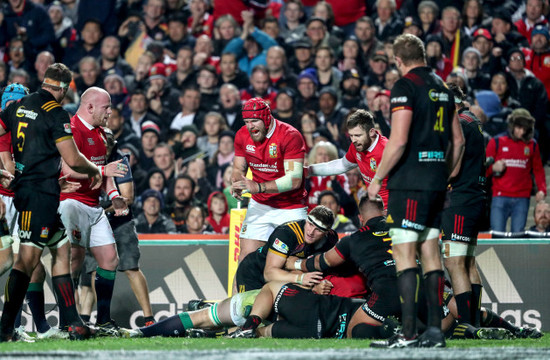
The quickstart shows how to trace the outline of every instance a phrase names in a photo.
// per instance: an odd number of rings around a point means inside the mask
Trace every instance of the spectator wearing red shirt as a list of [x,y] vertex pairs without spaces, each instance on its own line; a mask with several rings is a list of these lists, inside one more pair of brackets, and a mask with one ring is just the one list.
[[530,45],[532,38],[531,34],[536,25],[540,23],[547,24],[548,20],[543,16],[544,0],[526,0],[525,16],[523,18],[515,22],[514,24],[517,28],[518,32],[526,38],[529,42]]

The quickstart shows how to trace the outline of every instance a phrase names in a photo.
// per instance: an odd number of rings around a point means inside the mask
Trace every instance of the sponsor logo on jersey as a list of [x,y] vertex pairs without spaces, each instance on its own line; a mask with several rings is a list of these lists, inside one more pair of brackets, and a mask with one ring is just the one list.
[[392,98],[390,102],[393,104],[398,103],[406,103],[408,100],[409,99],[405,96],[399,96],[401,97],[396,97]]
[[276,238],[273,244],[273,248],[281,253],[286,254],[288,253],[289,249],[288,245],[287,245],[283,242],[277,238]]
[[255,149],[256,150],[254,145],[249,145],[251,144],[247,145],[246,146],[246,152],[255,153]]
[[526,156],[530,156],[530,148],[527,146],[525,146],[524,151],[524,155]]
[[387,224],[393,224],[394,222],[392,217],[391,214],[388,214],[386,221]]
[[274,143],[273,143],[269,145],[269,154],[270,158],[277,158],[278,155],[277,150],[277,145]]
[[40,237],[46,239],[48,238],[49,230],[49,228],[47,227],[42,227]]
[[508,152],[509,150],[510,149],[506,146],[505,146],[502,148],[503,152]]
[[30,239],[32,234],[32,231],[24,230],[20,230],[19,233],[19,237],[22,239]]
[[88,144],[91,146],[95,145],[95,143],[93,139],[91,138],[87,138]]
[[385,236],[389,233],[385,231],[379,231],[371,233],[375,236]]
[[30,119],[35,120],[38,115],[38,113],[37,113],[32,110],[26,110],[24,106],[20,106],[16,111],[16,116],[19,117],[25,117]]
[[443,151],[420,151],[422,152],[418,152],[418,161],[421,162],[441,162],[445,161],[445,155]]
[[452,233],[451,236],[451,240],[464,241],[469,242],[471,239],[471,237],[461,235],[454,233]]
[[426,227],[426,226],[416,223],[406,219],[403,219],[402,222],[401,226],[404,228],[411,228],[416,230],[423,231]]
[[371,158],[370,161],[370,167],[372,171],[376,171],[377,169],[377,164],[375,159],[373,158]]
[[430,100],[434,101],[434,102],[438,101],[443,102],[448,102],[449,100],[449,96],[447,93],[443,92],[438,92],[434,89],[430,89],[429,93],[428,93]]
[[64,125],[63,123],[64,129],[64,131],[69,134],[72,134],[72,131],[70,123],[65,123]]

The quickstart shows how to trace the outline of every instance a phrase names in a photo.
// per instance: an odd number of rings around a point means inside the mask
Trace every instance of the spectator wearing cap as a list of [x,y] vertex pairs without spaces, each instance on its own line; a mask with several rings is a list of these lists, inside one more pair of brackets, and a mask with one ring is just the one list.
[[383,136],[389,137],[391,132],[391,123],[390,100],[391,91],[386,89],[382,90],[382,88],[374,97],[372,104],[370,108],[374,116],[374,121],[379,129]]
[[299,118],[295,106],[296,91],[290,87],[286,87],[277,93],[276,102],[276,107],[273,112],[273,116],[278,119],[298,129]]
[[266,65],[266,59],[265,61],[267,50],[271,47],[277,45],[277,42],[264,32],[254,27],[254,16],[252,12],[246,12],[242,15],[244,20],[242,34],[229,42],[222,53],[230,52],[235,54],[238,60],[239,68],[250,76],[253,68],[257,65]]
[[182,90],[180,94],[179,101],[181,110],[172,120],[169,126],[170,129],[181,130],[185,126],[194,124],[198,127],[202,127],[203,115],[199,110],[201,98],[201,94],[199,89],[195,87],[189,87]]
[[293,43],[294,52],[294,56],[290,59],[289,63],[289,67],[292,72],[296,74],[300,74],[304,70],[313,66],[314,59],[311,41],[307,38],[303,38],[298,40]]
[[462,53],[465,49],[471,45],[471,40],[460,28],[460,19],[461,15],[458,9],[452,6],[448,6],[442,10],[441,25],[441,33],[437,35],[441,38],[443,45],[443,54],[451,60],[453,67],[457,66],[460,62]]
[[340,49],[340,41],[335,37],[330,35],[330,33],[327,28],[326,22],[323,18],[312,16],[307,20],[306,25],[306,30],[305,34],[311,42],[313,51],[315,54],[318,48],[322,46],[328,46],[332,49],[334,53],[338,53]]
[[298,92],[296,100],[296,108],[302,111],[312,110],[316,112],[319,111],[319,107],[317,91],[318,83],[317,77],[313,68],[309,68],[302,71],[298,77],[297,86]]
[[52,49],[55,59],[59,60],[63,59],[65,53],[65,49],[68,43],[72,41],[76,41],[77,36],[77,32],[71,19],[66,14],[61,2],[56,0],[52,2],[48,8],[48,14],[53,26],[55,35],[55,41],[51,43]]
[[200,104],[199,109],[204,112],[211,111],[217,111],[219,107],[218,99],[219,97],[217,85],[218,85],[218,76],[215,67],[211,65],[202,65],[198,70],[197,84],[201,95],[200,98]]
[[180,108],[179,97],[179,92],[168,85],[166,76],[166,65],[162,63],[154,63],[149,70],[148,87],[146,91],[147,98],[149,101],[149,109],[163,121],[163,127],[168,125],[167,121],[173,118]]
[[142,213],[134,220],[137,232],[144,234],[157,234],[176,233],[176,227],[172,220],[161,212],[164,206],[164,200],[162,194],[156,190],[150,189],[144,192],[141,196],[142,208]]
[[406,18],[405,16],[404,20],[403,34],[411,34],[416,36],[422,39],[423,37],[423,29],[420,20],[413,16],[407,16]]
[[315,62],[316,73],[319,84],[319,89],[322,89],[326,87],[329,87],[339,92],[339,85],[341,81],[342,77],[342,72],[337,68],[333,65],[335,61],[335,57],[333,52],[331,48],[327,46],[321,46],[316,51],[314,64]]
[[428,35],[425,40],[426,46],[426,61],[427,65],[433,69],[438,76],[445,80],[453,70],[453,65],[450,59],[443,53],[443,40],[441,40],[441,37],[434,35]]
[[[535,129],[544,134],[546,130],[548,97],[544,84],[538,79],[534,75],[531,71],[525,68],[525,54],[518,48],[512,48],[508,54],[508,64],[507,73],[508,83],[510,87],[511,96],[517,100],[523,108],[527,109],[535,119]],[[546,162],[549,156],[546,145],[550,142],[546,141],[546,144],[540,143],[542,158]]]
[[504,71],[506,65],[502,57],[493,55],[493,38],[490,32],[487,29],[481,28],[474,32],[472,45],[475,49],[479,51],[481,55],[481,72],[491,75],[491,76],[498,72]]
[[125,82],[120,72],[119,73],[115,67],[107,71],[103,81],[104,87],[111,97],[111,107],[121,109],[125,103],[126,104],[128,99],[128,95],[126,87]]
[[273,46],[267,51],[266,60],[267,68],[273,89],[274,88],[277,92],[286,87],[295,88],[297,77],[289,68],[285,51],[281,46]]
[[45,50],[55,41],[55,36],[52,24],[46,12],[42,6],[29,1],[8,1],[2,9],[3,15],[3,20],[0,29],[0,44],[5,45],[12,39],[18,36],[24,41],[24,47],[30,50],[29,56],[32,60],[38,52]]
[[171,73],[168,78],[168,83],[169,81],[171,87],[175,89],[182,89],[187,87],[196,85],[196,74],[195,70],[193,66],[193,61],[194,53],[192,47],[184,46],[179,49],[176,53],[176,70]]
[[374,23],[376,31],[376,38],[383,41],[390,37],[400,35],[403,31],[403,21],[397,16],[396,11],[396,0],[378,0],[376,3],[376,12],[377,16],[374,20]]
[[[218,76],[218,85],[220,86],[224,84],[231,84],[235,85],[239,89],[245,89],[250,85],[248,75],[239,69],[236,56],[232,53],[223,53],[220,59],[220,72]],[[268,52],[272,49],[277,48],[277,46],[271,48]]]
[[152,121],[147,121],[143,122],[141,130],[141,147],[139,157],[139,162],[142,169],[146,171],[150,170],[151,168],[155,166],[154,161],[154,151],[156,147],[160,141],[160,130],[159,126]]
[[526,38],[517,31],[515,26],[513,25],[511,16],[507,10],[499,9],[493,13],[491,25],[491,31],[495,44],[495,48],[501,49],[502,55],[506,56],[511,49],[518,46],[521,47],[529,47],[529,44]]
[[223,189],[223,174],[226,168],[232,166],[232,164],[235,152],[234,145],[235,133],[230,130],[225,130],[220,133],[218,137],[218,144],[217,151],[210,158],[206,170],[208,179],[212,185],[213,184],[216,189],[221,190]]
[[483,123],[483,130],[492,136],[495,136],[506,130],[507,126],[507,116],[511,113],[511,109],[502,107],[500,99],[496,93],[490,90],[483,90],[475,93],[475,105],[480,106],[487,117],[487,121]]
[[120,56],[121,52],[121,43],[117,36],[106,36],[101,43],[101,56],[97,59],[99,60],[103,76],[106,76],[110,70],[114,70],[123,77],[124,81],[133,81],[134,75],[134,71],[127,61]]
[[84,23],[80,32],[80,38],[75,39],[68,44],[63,59],[63,63],[69,67],[69,68],[74,70],[79,62],[79,60],[85,57],[92,57],[96,60],[101,54],[100,47],[100,43],[103,33],[101,23],[96,18],[89,18]]
[[148,100],[144,91],[138,89],[134,91],[130,94],[130,100],[128,104],[130,112],[126,118],[124,123],[137,137],[141,137],[142,133],[142,124],[146,121],[152,121],[158,125],[161,121],[156,116],[148,111]]
[[332,137],[334,139],[338,139],[339,135],[339,130],[344,122],[348,112],[348,110],[341,107],[339,103],[338,95],[335,89],[331,87],[324,87],[319,93],[319,111],[317,114],[321,123],[331,131]]
[[385,74],[389,67],[389,60],[388,56],[384,50],[380,48],[380,50],[375,51],[369,60],[369,70],[365,77],[366,81],[365,82],[367,86],[384,86]]
[[240,95],[239,89],[235,85],[231,84],[225,84],[221,86],[219,94],[219,101],[221,105],[220,111],[222,115],[225,119],[230,129],[234,132],[238,131],[241,127],[245,125],[242,117]]
[[366,108],[366,105],[362,98],[361,93],[361,89],[363,85],[363,77],[360,72],[357,68],[353,68],[343,72],[342,80],[340,84],[341,94],[341,103],[342,107],[346,109],[359,108]]
[[157,41],[161,41],[165,40],[167,34],[166,31],[166,23],[164,22],[165,4],[165,0],[145,0],[143,3],[143,18],[147,35],[152,39]]
[[240,95],[241,97],[241,101],[243,104],[247,101],[253,98],[260,98],[264,100],[270,107],[275,108],[276,106],[276,96],[277,92],[271,86],[271,82],[267,68],[263,65],[256,65],[252,71],[250,78],[250,86],[246,89],[242,90]]
[[550,36],[548,28],[548,25],[537,24],[532,31],[531,46],[531,51],[529,51],[529,60],[526,55],[526,68],[532,71],[537,78],[544,84],[548,95],[550,96]]
[[548,20],[545,18],[544,13],[545,1],[541,0],[526,0],[525,15],[520,19],[514,23],[519,33],[527,39],[530,45],[532,40],[532,32],[538,23],[544,25],[548,24]]
[[90,56],[86,56],[81,59],[78,64],[79,74],[80,76],[75,78],[74,82],[79,96],[86,90],[91,87],[97,86],[98,87],[102,87],[101,71],[99,63],[95,57]]
[[470,92],[470,96],[474,94],[477,91],[482,90],[486,90],[490,89],[490,75],[486,73],[483,73],[480,71],[481,67],[481,63],[482,59],[481,54],[478,50],[473,47],[468,47],[463,52],[461,65],[464,67],[464,74],[465,74]]
[[[361,53],[364,57],[364,59],[370,58],[373,52],[383,47],[383,44],[376,37],[376,31],[375,26],[373,21],[370,17],[366,16],[362,16],[357,20],[356,25],[354,30],[354,34],[358,41],[361,47]],[[366,70],[365,68],[360,70]]]

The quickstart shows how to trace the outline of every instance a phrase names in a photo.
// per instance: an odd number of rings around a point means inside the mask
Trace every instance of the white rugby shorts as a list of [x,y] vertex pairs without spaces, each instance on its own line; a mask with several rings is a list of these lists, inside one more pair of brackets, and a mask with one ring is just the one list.
[[[73,199],[67,199],[60,202],[58,211],[61,215],[61,219],[66,229],[67,234],[72,244],[78,245],[84,247],[96,247],[115,243],[113,231],[102,207],[92,207]],[[81,232],[79,238],[75,236],[75,231]]]

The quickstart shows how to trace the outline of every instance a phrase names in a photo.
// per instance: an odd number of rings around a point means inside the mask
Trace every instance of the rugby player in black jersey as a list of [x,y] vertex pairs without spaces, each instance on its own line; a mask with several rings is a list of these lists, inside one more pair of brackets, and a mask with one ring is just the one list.
[[[398,36],[393,45],[396,66],[403,76],[393,87],[391,93],[392,130],[376,174],[368,189],[369,197],[374,198],[380,190],[383,179],[388,177],[389,198],[387,219],[393,244],[393,257],[397,268],[398,286],[402,308],[402,332],[388,342],[388,347],[445,347],[445,340],[441,329],[443,278],[439,244],[439,231],[446,189],[449,175],[458,164],[462,155],[464,140],[458,117],[455,113],[453,95],[438,76],[427,66],[424,45],[418,37],[410,34]],[[421,274],[416,262],[416,253],[419,253],[425,280],[426,299],[428,308],[428,329],[418,337],[416,327],[418,292]]]
[[10,273],[5,288],[5,301],[1,321],[0,341],[14,341],[14,323],[16,314],[21,306],[30,281],[30,276],[40,260],[44,247],[48,246],[52,254],[52,283],[60,311],[69,324],[69,331],[72,338],[84,338],[90,335],[89,329],[84,326],[76,310],[73,287],[70,275],[70,245],[60,228],[60,222],[57,210],[59,204],[60,186],[58,182],[61,166],[61,158],[75,171],[88,175],[92,180],[92,186],[96,188],[101,185],[102,179],[99,169],[79,152],[72,137],[69,114],[62,109],[60,103],[65,96],[72,78],[70,70],[64,64],[56,63],[48,67],[41,89],[9,105],[0,115],[0,136],[11,130],[16,174],[11,186],[15,193],[14,204],[20,215],[18,220],[21,244],[19,256]]

